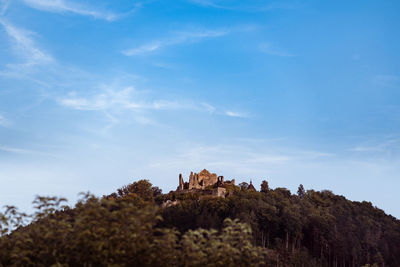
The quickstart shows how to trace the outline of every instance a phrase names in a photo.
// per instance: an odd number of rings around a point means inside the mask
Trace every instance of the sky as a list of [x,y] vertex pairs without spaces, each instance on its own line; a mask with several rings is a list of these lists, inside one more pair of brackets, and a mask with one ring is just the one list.
[[36,195],[63,196],[75,202],[79,192],[88,191],[101,196],[139,179],[148,179],[165,192],[177,189],[179,172],[187,179],[190,171],[198,172],[204,168],[238,182],[252,182],[258,188],[262,180],[267,180],[272,188],[285,187],[295,193],[300,183],[307,189],[329,190],[355,201],[367,201],[400,219],[400,33],[400,2],[396,0],[314,1],[310,0],[286,1],[252,0],[244,1],[222,0],[117,0],[0,0],[0,206],[15,205],[26,211]]

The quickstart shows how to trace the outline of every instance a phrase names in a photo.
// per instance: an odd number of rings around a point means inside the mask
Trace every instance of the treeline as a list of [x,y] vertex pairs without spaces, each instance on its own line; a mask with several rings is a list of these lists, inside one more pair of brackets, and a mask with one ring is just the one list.
[[270,189],[264,180],[260,191],[250,190],[246,184],[227,187],[227,198],[217,198],[196,193],[180,194],[176,191],[165,194],[146,180],[140,180],[119,189],[113,194],[99,198],[85,193],[74,207],[67,207],[65,199],[53,197],[38,197],[34,202],[35,212],[29,215],[19,212],[15,207],[9,206],[0,215],[0,266],[333,266],[337,267],[356,266],[400,266],[400,222],[367,202],[353,202],[327,191],[317,192],[311,190],[305,191],[301,185],[296,196],[284,188]]
[[279,262],[286,266],[294,263],[297,266],[309,256],[316,260],[317,266],[362,266],[368,264],[375,264],[379,266],[400,266],[400,221],[375,207],[369,202],[356,202],[350,201],[327,190],[320,192],[312,190],[305,191],[301,184],[296,195],[284,188],[269,189],[268,183],[264,180],[260,191],[246,190],[246,185],[232,189],[227,198],[217,198],[203,197],[199,202],[197,196],[179,195],[176,191],[163,196],[161,201],[179,199],[179,204],[162,210],[162,227],[175,227],[181,231],[199,227],[221,229],[224,218],[237,218],[251,226],[253,235],[253,244],[271,249],[277,252],[279,256]]

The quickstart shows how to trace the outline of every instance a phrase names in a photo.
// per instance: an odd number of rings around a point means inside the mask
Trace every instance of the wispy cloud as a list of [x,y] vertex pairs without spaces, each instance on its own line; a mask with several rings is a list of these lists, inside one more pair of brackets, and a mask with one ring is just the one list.
[[218,8],[225,9],[230,9],[227,7],[219,4],[218,5],[216,1],[206,0],[188,0],[188,2],[190,2],[194,4],[206,7]]
[[224,114],[230,117],[245,118],[249,117],[248,116],[247,114],[238,112],[230,111],[225,111]]
[[174,154],[175,156],[162,159],[156,160],[157,163],[151,163],[148,167],[166,168],[181,169],[183,165],[192,170],[201,169],[205,167],[215,170],[222,169],[230,169],[238,174],[250,171],[247,174],[253,173],[255,167],[266,166],[271,166],[284,164],[292,160],[292,156],[277,152],[254,152],[251,148],[243,146],[239,144],[235,145],[229,144],[207,145],[197,144],[189,144],[191,145],[181,147]]
[[197,42],[209,38],[214,38],[218,37],[223,36],[229,33],[231,31],[224,29],[218,30],[205,30],[186,32],[179,32],[175,33],[173,37],[168,38],[160,40],[156,40],[146,44],[133,48],[122,51],[123,54],[127,56],[143,55],[169,46],[177,45],[186,43]]
[[247,118],[250,116],[246,113],[245,113],[229,110],[224,111],[220,110],[213,106],[207,103],[200,103],[201,107],[206,111],[211,114],[223,115],[224,116],[240,118]]
[[188,111],[201,112],[232,117],[243,118],[248,118],[247,114],[231,111],[223,111],[216,108],[210,104],[203,102],[198,103],[189,99],[180,100],[176,99],[172,100],[168,99],[151,99],[151,97],[143,97],[142,92],[137,90],[131,86],[125,87],[103,86],[95,93],[84,95],[80,95],[75,92],[71,92],[67,95],[56,98],[56,102],[61,106],[71,109],[85,111],[101,111],[105,113],[107,118],[111,121],[113,125],[119,123],[118,116],[122,116],[123,112],[133,112],[137,122],[141,123],[150,121],[155,124],[150,115],[151,112],[164,111]]
[[4,116],[0,114],[0,127],[6,127],[10,125],[10,121],[4,117]]
[[94,99],[90,100],[89,100],[85,98],[79,98],[74,96],[74,93],[69,96],[64,98],[60,98],[59,101],[60,104],[66,107],[79,110],[98,110],[106,108],[108,102],[104,102],[103,96],[99,96]]
[[155,41],[155,42],[143,45],[136,48],[134,48],[127,50],[122,51],[123,54],[127,56],[130,56],[139,55],[151,52],[159,49],[164,46],[171,45],[172,43],[167,42]]
[[[0,23],[4,28],[11,40],[13,45],[13,49],[18,56],[22,57],[25,61],[22,65],[26,67],[42,64],[47,64],[53,62],[54,60],[51,55],[41,49],[37,47],[32,37],[35,33],[19,28],[8,22],[0,18]],[[21,66],[21,64],[18,65]]]
[[213,106],[207,103],[201,103],[201,104],[205,109],[207,111],[210,113],[214,113],[216,110],[217,109]]
[[211,144],[202,144],[194,143],[180,144],[173,153],[167,157],[156,159],[148,167],[175,170],[185,168],[189,171],[198,169],[209,168],[221,173],[240,175],[265,174],[277,173],[282,169],[290,169],[298,164],[301,166],[306,162],[320,162],[325,160],[330,161],[336,155],[322,151],[304,150],[290,147],[276,146],[276,142],[272,140],[268,142],[263,141],[250,144],[247,142],[242,142],[238,140],[225,140],[225,143]]
[[384,155],[388,155],[392,156],[396,154],[400,153],[400,138],[397,136],[392,136],[388,137],[383,137],[378,140],[367,140],[361,143],[357,144],[349,149],[349,151],[361,154],[372,154],[381,156]]
[[120,17],[121,15],[112,12],[104,11],[100,11],[93,8],[82,5],[71,1],[61,0],[23,0],[24,3],[31,7],[39,10],[57,13],[72,13],[84,16],[89,16],[97,19],[101,19],[109,21],[113,21]]
[[121,89],[117,89],[109,87],[98,93],[86,97],[78,96],[74,91],[68,95],[58,99],[58,103],[63,106],[73,109],[80,110],[129,110],[133,111],[148,110],[170,110],[185,109],[191,108],[191,105],[181,103],[177,101],[160,100],[146,101],[135,96],[135,89],[132,87],[128,87]]
[[297,9],[302,6],[298,3],[291,1],[292,2],[282,1],[278,1],[266,3],[265,1],[258,1],[254,0],[244,1],[230,2],[222,0],[189,0],[187,1],[196,5],[206,7],[219,9],[239,11],[248,12],[260,12],[273,10],[278,9],[285,9],[289,10],[293,9]]
[[44,156],[59,157],[56,155],[51,153],[40,151],[28,149],[23,148],[15,147],[0,145],[0,152],[13,153],[13,154],[26,155],[39,155]]
[[110,110],[115,108],[130,109],[136,109],[141,108],[141,104],[133,102],[131,95],[134,90],[132,87],[127,87],[120,90],[116,90],[112,88],[108,88],[99,93],[87,96],[78,96],[76,92],[71,92],[66,96],[58,98],[58,103],[63,106],[73,109],[80,110]]
[[7,10],[10,3],[10,0],[0,0],[0,16],[4,15]]
[[176,68],[174,64],[170,63],[159,62],[155,62],[151,64],[154,66],[162,69],[167,69],[172,70]]
[[294,55],[285,51],[280,48],[275,46],[270,43],[263,43],[259,45],[259,50],[263,53],[268,54],[273,56],[288,57],[292,57],[296,55]]
[[[153,117],[151,113],[164,110],[172,110],[193,109],[192,105],[177,101],[172,101],[160,99],[153,100],[149,100],[139,96],[141,93],[136,90],[132,87],[127,87],[120,89],[109,86],[99,92],[84,96],[80,96],[76,93],[72,92],[66,96],[58,97],[56,101],[60,105],[66,108],[83,111],[93,111],[102,112],[107,120],[107,124],[101,132],[106,133],[110,128],[123,122],[129,122],[133,121],[139,124],[145,125],[162,126]],[[129,114],[127,118],[126,114]]]
[[35,151],[24,149],[12,147],[4,146],[0,146],[0,151],[12,153],[21,154],[35,154]]

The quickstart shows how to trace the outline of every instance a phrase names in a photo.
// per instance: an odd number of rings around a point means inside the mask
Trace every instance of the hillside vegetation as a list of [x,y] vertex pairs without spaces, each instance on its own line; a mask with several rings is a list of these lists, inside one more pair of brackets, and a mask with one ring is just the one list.
[[34,202],[35,213],[30,215],[18,212],[15,207],[9,206],[0,215],[0,266],[332,266],[336,267],[357,266],[400,266],[400,221],[367,202],[354,202],[328,191],[317,192],[312,190],[305,191],[301,184],[296,195],[284,188],[269,189],[267,181],[262,183],[260,191],[249,190],[245,184],[227,187],[227,198],[205,196],[200,193],[187,193],[171,192],[166,194],[146,180],[140,180],[119,189],[111,195],[100,197],[85,193],[74,207],[65,206],[66,199],[54,197],[37,197]]

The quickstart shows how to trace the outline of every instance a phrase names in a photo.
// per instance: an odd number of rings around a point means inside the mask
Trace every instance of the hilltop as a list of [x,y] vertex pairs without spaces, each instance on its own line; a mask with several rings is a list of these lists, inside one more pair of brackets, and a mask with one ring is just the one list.
[[296,195],[284,188],[269,188],[267,180],[262,182],[258,192],[252,184],[242,183],[236,186],[234,181],[225,181],[223,177],[204,170],[190,175],[189,182],[185,182],[180,174],[177,190],[164,194],[147,180],[141,180],[120,188],[114,193],[100,198],[86,193],[74,207],[63,206],[64,198],[36,198],[35,204],[37,211],[32,218],[32,222],[26,225],[27,216],[10,207],[1,217],[1,228],[3,235],[0,239],[0,266],[17,265],[48,266],[52,265],[75,266],[282,266],[364,266],[368,264],[378,266],[400,266],[400,221],[365,201],[361,202],[350,201],[327,190],[323,191],[305,190],[301,184]]

